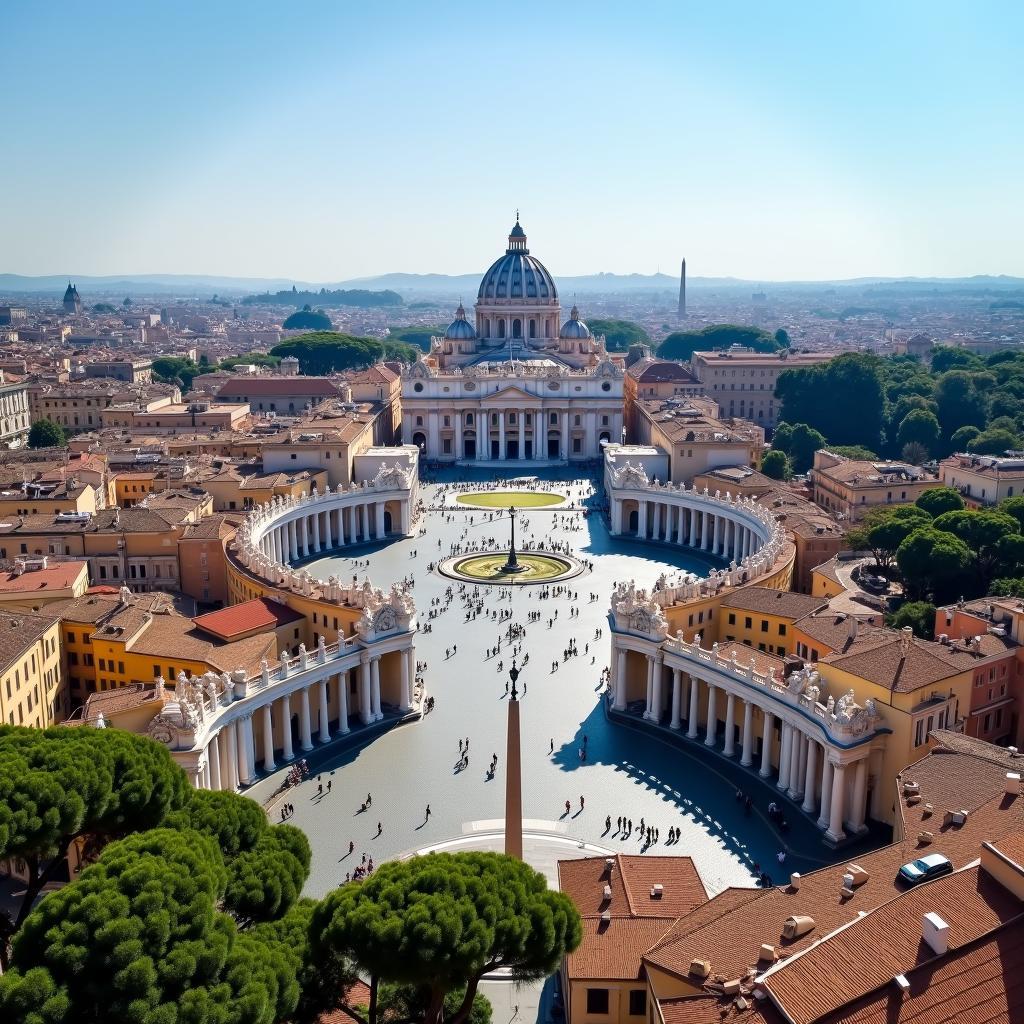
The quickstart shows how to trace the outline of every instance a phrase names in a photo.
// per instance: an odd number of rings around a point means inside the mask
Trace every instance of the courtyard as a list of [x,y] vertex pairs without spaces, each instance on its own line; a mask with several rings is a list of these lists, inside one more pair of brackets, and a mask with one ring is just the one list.
[[[592,480],[542,470],[533,482],[539,496],[564,495],[559,505],[520,510],[515,526],[519,552],[539,543],[566,550],[588,568],[562,584],[523,586],[480,584],[481,612],[469,619],[457,583],[427,566],[492,539],[507,548],[509,530],[500,491],[483,491],[496,502],[493,510],[459,504],[457,496],[494,478],[472,469],[444,471],[420,490],[428,510],[417,523],[426,533],[304,563],[317,578],[367,576],[378,586],[409,579],[418,608],[417,661],[426,662],[426,691],[436,706],[420,720],[384,730],[360,731],[309,753],[310,779],[283,795],[295,807],[291,822],[306,831],[314,851],[307,893],[317,898],[342,882],[365,857],[377,862],[500,831],[504,812],[506,688],[513,647],[506,634],[511,624],[525,628],[519,654],[522,732],[523,811],[527,832],[554,837],[566,848],[690,855],[710,890],[754,884],[757,867],[779,880],[833,860],[815,828],[793,813],[790,831],[782,837],[765,815],[773,792],[750,772],[676,733],[609,722],[604,709],[602,676],[609,654],[608,598],[615,582],[633,579],[648,588],[660,575],[688,571],[702,575],[720,563],[687,550],[609,537]],[[250,794],[266,803],[280,782],[280,773],[255,785]],[[645,849],[640,843],[639,820],[660,830],[660,840]],[[739,787],[754,799],[750,814],[735,798]],[[618,817],[632,818],[634,829],[628,838],[617,827]],[[678,843],[667,842],[670,826],[682,831]],[[272,820],[279,820],[280,798],[269,806]],[[458,766],[468,742],[468,765]],[[530,480],[509,485],[529,491]],[[498,755],[496,772],[488,771],[494,753]]]

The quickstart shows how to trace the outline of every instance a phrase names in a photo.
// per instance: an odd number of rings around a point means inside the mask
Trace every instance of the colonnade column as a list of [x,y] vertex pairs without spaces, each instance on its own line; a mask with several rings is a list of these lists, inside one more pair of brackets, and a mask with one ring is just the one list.
[[298,522],[300,523],[301,541],[300,545],[301,557],[306,558],[309,553],[309,538],[308,521],[305,516]]
[[862,758],[856,762],[853,790],[853,802],[849,822],[854,831],[860,833],[865,831],[867,767],[867,758]]
[[813,813],[816,802],[815,798],[816,778],[816,763],[818,744],[813,740],[809,740],[804,778],[804,798],[801,809],[806,813]]
[[833,765],[832,796],[829,817],[829,826],[825,834],[831,841],[838,842],[845,838],[845,833],[842,827],[845,807],[845,776],[846,766],[841,763]]
[[290,694],[285,694],[281,699],[282,731],[282,742],[283,756],[286,761],[292,760],[294,756],[292,741],[290,700]]
[[638,504],[638,527],[637,531],[638,537],[645,538],[647,534],[647,508],[648,504],[646,500],[640,500]]
[[782,737],[780,749],[779,766],[777,788],[784,792],[788,787],[789,782],[791,751],[793,739],[793,728],[788,722],[782,721]]
[[319,681],[318,686],[319,708],[319,742],[326,743],[330,741],[327,684],[326,678]]
[[338,674],[337,680],[339,699],[339,734],[344,735],[348,734],[350,730],[348,723],[348,702],[349,680],[349,673],[347,670]]
[[297,531],[295,520],[290,520],[287,525],[288,529],[288,536],[290,560],[295,561],[298,557]]
[[225,742],[221,746],[221,753],[223,758],[222,769],[222,780],[223,788],[229,791],[233,791],[238,788],[236,733],[233,722],[221,730]]
[[362,518],[362,542],[367,542],[371,539],[370,535],[369,516],[369,502],[364,502],[360,507]]
[[764,718],[762,738],[761,766],[759,772],[760,777],[765,778],[769,778],[771,774],[771,760],[772,734],[774,719],[773,713],[764,710]]
[[742,746],[741,765],[749,767],[753,762],[753,754],[752,756],[753,742],[752,728],[753,720],[753,705],[751,701],[745,699],[744,704],[744,716]]
[[656,540],[660,540],[660,536],[662,525],[662,503],[656,501],[653,505],[652,522],[652,539]]
[[219,740],[218,735],[214,735],[209,744],[207,750],[207,757],[209,768],[211,784],[211,789],[218,790],[222,789],[221,778],[221,766]]
[[821,780],[821,801],[819,817],[817,823],[820,828],[825,829],[829,824],[832,793],[833,767],[826,748],[823,753],[823,758]]
[[795,800],[802,792],[801,753],[806,737],[802,731],[794,727],[791,743],[789,781],[787,792],[788,797]]
[[359,699],[360,703],[360,717],[363,724],[368,724],[372,721],[371,700],[370,696],[371,690],[371,683],[369,655],[364,652],[360,661]]
[[327,550],[332,549],[333,545],[331,521],[331,510],[327,509],[324,513],[324,528],[325,526],[324,549]]
[[377,501],[375,506],[376,508],[376,533],[377,539],[382,539],[386,536],[385,525],[385,506],[383,501]]
[[300,734],[300,746],[303,751],[307,751],[312,750],[310,705],[308,687],[304,687],[299,691],[300,699],[300,712],[299,716]]
[[276,768],[274,757],[273,725],[272,716],[272,704],[268,703],[262,708],[263,718],[263,735],[264,771],[268,773],[273,772]]
[[407,711],[411,705],[410,692],[410,684],[409,663],[406,651],[399,652],[400,664],[400,696],[399,701],[401,711]]
[[697,677],[691,675],[690,696],[689,704],[688,725],[687,737],[691,739],[696,739],[698,735],[699,705],[699,681]]
[[723,520],[722,516],[716,515],[714,518],[714,527],[712,549],[712,553],[716,554],[716,555],[720,553],[721,534],[721,527]]
[[321,552],[320,529],[320,517],[319,512],[314,512],[311,517],[313,534],[313,549],[315,553]]
[[615,710],[621,711],[625,709],[626,704],[625,700],[626,690],[626,667],[627,653],[625,649],[619,648],[616,653],[616,668],[614,690],[614,701],[613,706]]
[[380,661],[380,656],[375,656],[371,658],[370,666],[371,670],[371,709],[373,720],[377,721],[382,719],[379,669]]
[[717,714],[716,703],[718,687],[709,683],[708,688],[709,693],[708,698],[707,726],[706,733],[705,745],[709,747],[715,747],[717,740]]
[[731,692],[727,694],[727,707],[726,711],[724,753],[728,757],[733,757],[735,750],[735,695]]
[[671,711],[670,728],[677,731],[680,727],[681,683],[681,671],[677,668],[673,668],[672,673],[673,684],[672,694]]
[[687,544],[691,547],[695,546],[696,532],[696,524],[697,514],[696,510],[692,508],[688,510],[689,526]]
[[644,716],[645,720],[654,718],[653,699],[655,662],[651,655],[647,655],[647,668],[646,691]]

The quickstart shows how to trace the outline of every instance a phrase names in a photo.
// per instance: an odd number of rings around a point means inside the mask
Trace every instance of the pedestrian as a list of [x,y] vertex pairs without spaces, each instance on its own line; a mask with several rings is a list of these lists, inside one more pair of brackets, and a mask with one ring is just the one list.
[[378,825],[377,834],[378,835],[382,834],[382,823],[378,821]]
[[327,785],[327,792],[330,793],[331,791],[332,784],[332,780],[329,779]]
[[429,804],[427,804],[425,812],[425,820],[429,820],[431,813],[431,809]]
[[550,741],[549,755],[550,754],[552,754],[554,748],[553,737]]
[[565,813],[568,815],[570,812],[571,808],[570,801],[566,799],[565,804]]
[[580,797],[580,810],[582,811],[584,808],[584,797],[582,794]]
[[322,783],[318,783],[318,795],[322,795],[323,793],[323,787]]

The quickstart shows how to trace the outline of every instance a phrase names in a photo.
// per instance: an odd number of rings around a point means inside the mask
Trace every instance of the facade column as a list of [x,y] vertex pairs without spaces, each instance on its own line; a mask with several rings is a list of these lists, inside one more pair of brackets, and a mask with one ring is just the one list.
[[379,669],[380,663],[380,656],[371,657],[370,670],[371,668],[371,708],[373,720],[378,721],[382,719]]
[[829,819],[829,827],[826,832],[826,837],[834,842],[838,842],[845,838],[845,833],[842,827],[845,809],[845,776],[846,766],[840,763],[833,766],[832,796]]
[[788,789],[790,769],[791,753],[793,741],[793,728],[788,722],[782,721],[782,737],[780,749],[777,789],[784,792]]
[[626,681],[627,651],[620,647],[616,652],[616,668],[613,709],[620,711],[626,710]]
[[294,756],[292,738],[291,713],[290,702],[290,694],[286,694],[281,699],[280,703],[281,707],[282,725],[282,747],[283,757],[285,761],[291,761]]
[[681,685],[681,671],[677,668],[672,668],[672,674],[673,684],[671,709],[670,728],[677,731],[680,727]]
[[698,735],[699,713],[699,681],[697,677],[691,675],[689,708],[687,737],[691,739],[696,739]]
[[726,711],[724,753],[728,757],[734,756],[735,750],[735,695],[731,692],[727,694],[727,706]]
[[708,683],[708,700],[707,723],[705,745],[709,747],[715,747],[717,740],[717,707],[716,709],[718,686]]
[[299,723],[300,729],[300,746],[303,751],[307,751],[312,750],[310,705],[309,696],[309,687],[304,687],[299,691],[300,701]]
[[214,735],[207,747],[207,758],[210,777],[210,788],[214,790],[219,790],[222,788],[221,779],[221,764],[219,742],[218,736]]
[[570,450],[571,446],[569,420],[569,411],[565,409],[562,413],[561,429],[563,457],[567,462],[570,458],[571,453]]
[[856,762],[853,791],[853,798],[849,822],[853,830],[858,833],[866,831],[865,821],[866,815],[866,790],[868,758],[862,758]]
[[820,829],[826,829],[829,825],[832,794],[833,765],[828,755],[828,749],[823,747],[823,758],[821,780],[821,793],[820,812],[817,823]]
[[498,423],[499,429],[499,459],[503,461],[506,457],[505,420],[506,413],[503,409],[498,412],[499,419]]
[[622,501],[613,497],[611,499],[611,531],[612,535],[619,535],[622,531]]
[[808,747],[804,780],[804,798],[801,809],[806,813],[811,814],[815,811],[816,763],[818,744],[810,738]]
[[771,752],[773,736],[774,715],[765,709],[762,739],[761,766],[759,772],[760,777],[767,779],[771,774]]
[[753,762],[752,747],[753,749],[753,705],[751,701],[745,699],[744,704],[744,718],[742,744],[741,765],[747,767],[751,766]]
[[263,722],[263,751],[264,771],[268,773],[275,771],[273,730],[272,711],[272,703],[268,703],[262,708]]
[[408,652],[403,651],[399,653],[400,663],[400,708],[403,712],[408,711],[411,706],[410,687],[410,670],[409,665]]
[[454,445],[455,449],[454,454],[457,460],[463,459],[463,414],[462,410],[456,410],[454,418]]
[[338,674],[337,679],[339,702],[339,734],[344,735],[348,734],[350,730],[348,720],[349,673],[347,670]]
[[523,461],[526,457],[525,446],[525,413],[522,409],[517,413],[518,425],[518,459]]
[[383,501],[378,500],[375,504],[376,516],[376,539],[380,540],[385,538],[386,534],[385,527],[385,507]]
[[327,683],[326,678],[319,681],[318,686],[319,708],[319,742],[326,743],[330,741]]

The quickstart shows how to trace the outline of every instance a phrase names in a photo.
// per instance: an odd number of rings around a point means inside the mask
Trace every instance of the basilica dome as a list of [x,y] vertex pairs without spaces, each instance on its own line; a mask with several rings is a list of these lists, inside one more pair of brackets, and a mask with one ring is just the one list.
[[553,278],[540,261],[530,255],[525,232],[517,220],[508,237],[509,245],[504,256],[495,261],[483,276],[478,293],[478,304],[486,305],[492,300],[507,302],[518,302],[544,304],[557,302],[557,291]]
[[585,339],[591,337],[591,333],[586,323],[579,319],[578,308],[574,305],[572,308],[569,319],[563,324],[559,333],[559,337],[565,339]]
[[476,333],[472,325],[467,321],[465,309],[460,301],[455,318],[445,331],[445,338],[451,340],[465,340],[476,338]]

